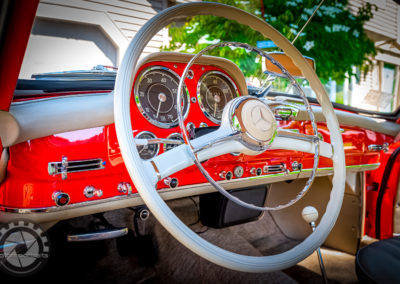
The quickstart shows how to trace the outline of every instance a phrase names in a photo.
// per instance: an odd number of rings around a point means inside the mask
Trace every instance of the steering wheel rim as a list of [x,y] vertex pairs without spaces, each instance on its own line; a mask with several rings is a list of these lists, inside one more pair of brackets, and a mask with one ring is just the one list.
[[[309,255],[322,244],[333,227],[339,214],[343,199],[345,178],[345,160],[342,141],[338,122],[331,103],[322,85],[314,71],[308,64],[300,53],[291,43],[269,24],[254,16],[237,8],[220,3],[202,2],[200,3],[188,3],[172,7],[161,12],[148,21],[135,36],[129,45],[123,59],[117,76],[114,97],[114,113],[117,136],[123,158],[129,173],[141,197],[157,219],[177,240],[197,254],[219,265],[235,270],[247,272],[267,272],[284,269],[297,263]],[[175,216],[159,195],[151,182],[154,178],[149,176],[148,168],[143,167],[132,134],[132,128],[130,116],[130,97],[139,57],[150,39],[160,30],[175,20],[196,15],[212,15],[227,18],[249,26],[269,38],[288,55],[299,68],[315,92],[318,100],[322,107],[322,111],[327,121],[327,125],[330,132],[333,150],[332,158],[334,173],[332,181],[333,186],[326,210],[316,230],[298,245],[287,251],[277,255],[256,257],[237,254],[220,248],[206,241],[192,231]]]

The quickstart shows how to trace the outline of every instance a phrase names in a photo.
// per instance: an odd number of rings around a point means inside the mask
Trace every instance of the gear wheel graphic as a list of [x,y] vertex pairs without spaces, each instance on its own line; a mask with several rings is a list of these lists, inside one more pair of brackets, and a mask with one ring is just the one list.
[[15,220],[0,226],[0,269],[11,276],[21,277],[25,277],[33,275],[40,271],[47,263],[50,253],[50,243],[47,235],[39,225],[27,220],[19,219],[20,220]]

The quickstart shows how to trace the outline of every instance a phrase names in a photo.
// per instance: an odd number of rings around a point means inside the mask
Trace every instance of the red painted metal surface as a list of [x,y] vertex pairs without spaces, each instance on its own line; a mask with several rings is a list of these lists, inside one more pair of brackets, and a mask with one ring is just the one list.
[[[400,156],[398,156],[391,167],[389,176],[385,177],[384,174],[390,157],[396,149],[400,147],[400,142],[397,142],[390,145],[388,153],[381,152],[381,156],[380,160],[381,164],[377,170],[366,173],[366,205],[365,228],[365,234],[375,238],[384,239],[393,237],[394,215],[394,211],[399,180],[400,164]],[[380,208],[377,206],[381,190],[383,195]],[[378,217],[380,225],[379,228],[376,227],[377,221]],[[382,189],[382,184],[385,180],[386,186]],[[380,219],[377,215],[377,210],[380,211]],[[377,231],[381,232],[377,235]]]
[[0,97],[0,110],[9,110],[10,105],[14,92],[20,70],[22,64],[25,51],[36,12],[38,6],[39,0],[22,0],[18,1],[10,1],[11,9],[6,25],[6,29],[2,39],[4,44],[3,45],[0,54],[0,85],[2,91]]
[[[17,208],[38,208],[55,206],[52,196],[55,191],[62,191],[68,193],[71,199],[70,203],[78,203],[124,195],[117,190],[118,184],[122,182],[131,182],[121,156],[114,125],[76,131],[54,135],[21,143],[10,148],[10,161],[6,180],[0,187],[0,205]],[[223,171],[232,171],[236,166],[241,165],[245,172],[243,178],[251,176],[250,169],[285,163],[290,171],[293,161],[302,162],[305,168],[311,168],[313,163],[313,155],[300,152],[273,150],[254,157],[241,154],[237,156],[229,154],[208,160],[204,165],[214,179],[221,180],[219,173]],[[366,145],[387,142],[391,143],[391,137],[354,127],[348,127],[342,126],[347,165],[355,165],[375,163],[379,162],[379,153],[367,152]],[[66,180],[62,180],[61,175],[48,175],[48,162],[60,162],[63,156],[68,157],[68,161],[101,158],[105,163],[105,168],[99,170],[73,173],[69,173]],[[134,135],[144,130],[153,132],[157,137],[164,138],[173,133],[180,132],[179,127],[168,129],[161,129],[149,123],[141,114],[132,100],[131,105],[132,126]],[[181,186],[207,182],[196,167],[192,166],[172,176],[178,179]],[[211,66],[194,65],[192,69],[195,75],[193,79],[186,79],[185,82],[191,97],[196,97],[197,82],[203,73],[212,70],[224,71]],[[197,103],[190,100],[190,111],[185,123],[192,122],[197,128],[202,121],[211,126],[217,125],[205,117]],[[281,128],[296,129],[301,133],[311,134],[311,128],[308,122],[288,121],[278,123]],[[143,69],[151,65],[161,65],[169,68],[181,75],[186,64],[160,62],[152,62],[141,67],[138,73]],[[84,188],[90,185],[103,190],[103,196],[88,199],[83,194]],[[329,133],[325,123],[319,123],[319,131],[326,142],[330,142]],[[321,158],[319,167],[332,167],[330,159]],[[167,188],[162,180],[157,188]],[[160,154],[164,152],[161,146]]]

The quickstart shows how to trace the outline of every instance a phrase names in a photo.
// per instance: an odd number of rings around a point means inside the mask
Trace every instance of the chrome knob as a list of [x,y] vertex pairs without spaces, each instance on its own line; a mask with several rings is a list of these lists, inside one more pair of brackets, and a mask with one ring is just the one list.
[[164,184],[170,187],[171,188],[175,188],[177,187],[179,183],[178,179],[174,178],[172,178],[168,177],[170,178],[165,178],[164,180]]
[[252,168],[251,167],[250,172],[251,175],[255,175],[260,176],[262,173],[262,169],[260,168]]
[[231,180],[233,176],[231,171],[222,171],[219,173],[219,177],[222,179]]
[[57,206],[63,206],[68,204],[70,200],[70,196],[66,193],[61,191],[57,191],[53,193],[52,198],[55,202]]
[[237,178],[241,178],[243,175],[244,174],[244,170],[242,166],[236,166],[234,169],[234,176]]
[[88,198],[93,198],[94,196],[101,197],[103,195],[103,191],[101,189],[97,189],[93,186],[89,185],[84,188],[84,196]]

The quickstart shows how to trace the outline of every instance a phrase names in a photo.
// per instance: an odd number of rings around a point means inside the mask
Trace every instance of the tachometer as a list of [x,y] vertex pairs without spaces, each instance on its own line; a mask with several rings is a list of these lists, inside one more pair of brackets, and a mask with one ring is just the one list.
[[[180,78],[176,73],[165,67],[159,66],[155,66],[143,70],[136,81],[134,90],[135,96],[135,101],[142,115],[151,123],[159,127],[166,128],[170,128],[178,125],[176,98]],[[189,107],[189,94],[185,85],[182,100],[183,114],[185,119],[187,115]]]
[[227,76],[221,72],[215,71],[211,71],[206,73],[200,78],[197,89],[197,94],[199,105],[204,114],[212,121],[216,123],[220,123],[222,115],[223,110],[227,102],[231,100],[235,97],[240,96],[233,81]]

